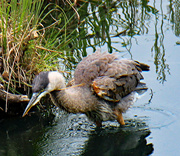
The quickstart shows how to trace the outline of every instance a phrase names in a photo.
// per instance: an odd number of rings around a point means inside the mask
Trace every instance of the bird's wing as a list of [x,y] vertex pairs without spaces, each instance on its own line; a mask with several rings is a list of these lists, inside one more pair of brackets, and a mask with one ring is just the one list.
[[108,101],[118,102],[119,101],[125,96],[134,91],[140,80],[144,78],[143,77],[140,72],[143,70],[148,70],[149,68],[150,67],[145,64],[142,64],[136,61],[136,62],[132,60],[114,60],[112,63],[107,65],[108,66],[107,69],[102,76],[98,76],[98,77],[94,79],[91,85],[93,91],[100,97]]
[[143,77],[140,72],[143,70],[149,70],[149,66],[145,64],[140,63],[136,61],[123,59],[121,60],[118,59],[115,54],[103,53],[95,53],[91,55],[82,60],[78,65],[75,71],[75,77],[74,75],[75,82],[76,84],[85,83],[91,86],[93,92],[98,96],[105,99],[106,100],[116,102],[120,101],[121,98],[127,95],[133,91],[134,91],[139,82]]
[[82,60],[77,66],[75,70],[74,76],[75,84],[85,83],[89,85],[91,84],[93,80],[99,76],[103,75],[107,69],[108,68],[108,64],[112,63],[117,58],[115,54],[104,53],[96,52],[82,59]]
[[118,78],[112,77],[112,78],[107,76],[99,77],[94,80],[91,86],[93,91],[100,97],[108,101],[117,102],[119,102],[121,99],[122,98],[132,92],[136,88],[138,81],[137,82],[137,77],[134,75],[126,75],[128,76],[123,76]]

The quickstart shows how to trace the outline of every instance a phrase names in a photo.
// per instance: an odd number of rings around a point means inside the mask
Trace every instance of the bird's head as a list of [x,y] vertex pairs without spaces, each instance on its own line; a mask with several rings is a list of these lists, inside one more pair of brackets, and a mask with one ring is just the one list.
[[34,78],[32,85],[32,91],[33,93],[31,98],[23,114],[23,117],[28,113],[30,109],[38,103],[42,97],[43,97],[47,94],[55,90],[59,90],[63,88],[65,88],[65,80],[62,74],[56,71],[51,71],[47,72],[42,72]]

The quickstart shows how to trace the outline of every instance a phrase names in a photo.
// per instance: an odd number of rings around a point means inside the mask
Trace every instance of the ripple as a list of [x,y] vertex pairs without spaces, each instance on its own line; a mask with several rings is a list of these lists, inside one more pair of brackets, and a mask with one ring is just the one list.
[[165,127],[170,125],[176,121],[176,117],[172,112],[165,110],[157,108],[147,107],[134,107],[131,109],[125,114],[126,118],[131,119],[140,120],[144,122],[148,125],[149,128],[160,128]]

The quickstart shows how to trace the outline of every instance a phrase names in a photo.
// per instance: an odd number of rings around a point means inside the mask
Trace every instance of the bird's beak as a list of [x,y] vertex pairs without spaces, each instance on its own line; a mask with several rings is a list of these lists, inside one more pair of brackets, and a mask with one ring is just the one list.
[[43,97],[48,93],[50,92],[47,91],[45,91],[41,93],[33,93],[33,94],[24,112],[22,116],[23,117],[28,113],[30,109],[38,103],[42,97]]

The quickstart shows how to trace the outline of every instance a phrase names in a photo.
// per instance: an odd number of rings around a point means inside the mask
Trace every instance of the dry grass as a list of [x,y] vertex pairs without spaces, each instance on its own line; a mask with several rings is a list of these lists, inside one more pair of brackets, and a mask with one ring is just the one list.
[[[58,6],[50,10],[46,13],[44,13],[51,4],[49,4],[43,8],[43,0],[26,0],[28,1],[20,0],[14,0],[8,1],[0,0],[0,84],[2,84],[6,92],[10,92],[16,94],[25,94],[29,95],[31,88],[32,79],[33,79],[35,75],[44,70],[60,70],[60,59],[66,60],[66,58],[59,48],[65,45],[67,45],[70,40],[66,35],[67,31],[66,22],[70,22],[71,18],[68,21],[64,11]],[[54,21],[48,25],[43,20],[49,15]],[[66,19],[64,25],[60,28],[58,27],[61,21],[61,18]],[[75,12],[75,16],[77,16],[79,22],[79,15],[71,3],[67,3],[72,7]],[[57,18],[53,18],[53,11],[62,15]],[[7,102],[9,98],[6,98],[6,105],[4,110],[7,112],[8,108]],[[59,38],[57,38],[63,33],[61,42]],[[44,22],[46,26],[43,25]]]
[[[16,0],[12,0],[9,2],[2,0],[0,3],[0,82],[4,87],[7,92],[18,94],[26,94],[30,93],[30,88],[33,76],[39,72],[40,72],[41,68],[39,68],[40,64],[43,67],[44,64],[46,64],[44,60],[44,55],[38,51],[40,48],[35,45],[40,45],[44,36],[44,27],[40,33],[37,29],[40,24],[40,17],[39,19],[41,7],[43,2],[36,0],[32,0],[25,1],[21,0],[17,2]],[[5,112],[7,112],[8,107],[7,103],[8,99],[6,98]],[[44,48],[43,51],[48,50]]]
[[[25,28],[22,28],[22,25],[18,31],[16,27],[14,32],[13,26],[11,22],[11,20],[5,20],[5,18],[1,18],[0,22],[1,24],[1,28],[2,30],[2,26],[5,31],[6,29],[6,34],[0,33],[0,42],[2,46],[1,54],[2,67],[2,71],[1,71],[3,82],[7,82],[4,84],[8,84],[7,89],[8,91],[10,87],[16,89],[17,84],[21,89],[22,85],[25,87],[27,86],[29,87],[28,82],[29,84],[29,78],[27,77],[27,73],[30,74],[35,70],[31,68],[33,67],[30,67],[32,72],[28,73],[28,66],[32,66],[34,61],[33,60],[38,57],[36,56],[32,53],[34,55],[31,59],[26,56],[25,55],[25,50],[28,49],[29,43],[30,41],[35,40],[39,36],[36,30],[35,29],[30,27],[31,21],[26,21],[24,22],[28,22]],[[18,35],[15,34],[18,33]]]

